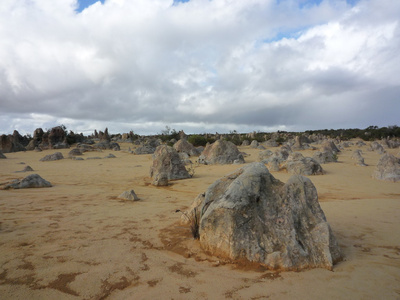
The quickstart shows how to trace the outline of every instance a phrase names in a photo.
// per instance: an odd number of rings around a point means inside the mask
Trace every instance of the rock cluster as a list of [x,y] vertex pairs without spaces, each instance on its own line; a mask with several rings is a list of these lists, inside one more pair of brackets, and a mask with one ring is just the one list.
[[64,159],[64,158],[61,152],[54,152],[56,153],[47,155],[40,159],[40,161],[52,161]]

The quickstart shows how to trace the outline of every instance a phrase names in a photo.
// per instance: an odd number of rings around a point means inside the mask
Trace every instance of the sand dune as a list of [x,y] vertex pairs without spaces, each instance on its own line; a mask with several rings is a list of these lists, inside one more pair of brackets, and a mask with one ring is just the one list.
[[[186,209],[199,192],[204,192],[213,181],[236,169],[238,165],[196,166],[194,178],[176,181],[166,188],[152,186],[149,171],[152,160],[150,155],[132,155],[126,151],[131,144],[121,144],[121,151],[86,152],[82,157],[105,156],[112,152],[117,158],[76,161],[68,159],[50,162],[39,162],[40,158],[55,151],[7,153],[7,159],[0,160],[0,184],[32,173],[16,173],[28,165],[38,174],[53,184],[51,188],[15,190],[0,190],[0,299],[7,299],[400,299],[400,184],[375,180],[371,176],[380,156],[363,148],[363,156],[368,167],[356,166],[351,156],[355,147],[347,148],[339,154],[339,163],[324,164],[325,175],[309,177],[317,188],[321,205],[345,255],[345,261],[336,265],[333,272],[323,269],[277,273],[255,266],[236,264],[205,255],[190,235],[189,228],[179,225],[180,214],[174,211]],[[137,202],[124,201],[117,198],[120,193],[133,188],[141,200]],[[259,150],[240,146],[241,151],[247,152],[246,163],[257,160]],[[285,182],[291,175],[282,171],[271,174]],[[312,151],[300,151],[306,156],[312,156]],[[67,157],[68,149],[60,151]],[[397,155],[398,150],[387,150]]]

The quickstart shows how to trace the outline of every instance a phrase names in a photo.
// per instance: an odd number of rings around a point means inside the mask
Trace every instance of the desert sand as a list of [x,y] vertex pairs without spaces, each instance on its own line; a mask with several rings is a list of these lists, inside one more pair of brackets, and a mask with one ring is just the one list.
[[[376,180],[371,177],[380,155],[362,148],[367,167],[356,166],[350,155],[356,147],[347,148],[340,153],[338,163],[323,164],[326,175],[309,176],[318,191],[320,203],[345,256],[345,260],[335,265],[334,270],[315,269],[298,272],[273,272],[254,265],[240,264],[209,256],[202,252],[197,241],[191,237],[189,228],[179,224],[181,214],[175,210],[185,210],[199,193],[203,193],[212,182],[234,170],[241,165],[197,165],[193,178],[174,181],[167,187],[155,187],[150,184],[149,171],[152,162],[151,155],[132,155],[127,150],[133,144],[121,144],[121,151],[86,152],[82,162],[68,159],[40,163],[40,158],[60,150],[66,158],[70,149],[6,153],[7,159],[0,160],[0,184],[35,173],[54,184],[51,188],[12,190],[0,190],[0,299],[280,299],[400,299],[400,184]],[[133,189],[141,200],[136,202],[126,201],[116,198],[121,192]],[[239,147],[248,154],[246,163],[257,161],[259,150],[248,147]],[[270,173],[285,183],[291,175],[282,171]],[[95,156],[104,157],[112,152],[117,158],[85,160]],[[17,173],[27,165],[31,166],[35,172]],[[312,156],[312,151],[301,151],[306,156]],[[389,150],[390,154],[397,154],[399,149]]]

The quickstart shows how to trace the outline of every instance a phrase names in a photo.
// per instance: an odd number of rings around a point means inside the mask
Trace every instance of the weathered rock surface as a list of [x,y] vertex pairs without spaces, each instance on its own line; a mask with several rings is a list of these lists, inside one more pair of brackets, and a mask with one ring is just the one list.
[[6,159],[7,158],[0,149],[0,159]]
[[375,151],[379,154],[383,154],[386,153],[386,152],[383,146],[377,142],[375,141],[373,142],[372,142],[370,146],[370,150]]
[[152,185],[157,186],[168,186],[169,182],[168,179],[168,175],[165,173],[159,173],[155,175],[153,180]]
[[54,152],[56,153],[47,155],[41,159],[39,160],[42,161],[52,161],[64,159],[64,158],[61,152]]
[[155,177],[159,174],[164,173],[167,175],[168,180],[181,179],[189,178],[191,177],[186,169],[184,164],[181,160],[179,155],[176,150],[169,146],[165,145],[159,145],[153,155],[153,163],[150,169],[150,177]]
[[364,158],[362,157],[361,150],[357,149],[356,151],[355,149],[352,155],[352,159],[356,160],[356,165],[361,166],[367,166],[364,161]]
[[82,154],[82,153],[81,149],[77,148],[72,149],[68,154],[68,157],[72,158],[70,157],[81,156]]
[[308,178],[301,176],[292,176],[285,184],[274,178],[262,163],[253,163],[243,167],[213,183],[204,194],[200,194],[194,201],[186,215],[193,217],[196,212],[199,221],[199,233],[201,247],[210,254],[235,260],[244,259],[261,264],[271,269],[290,270],[299,270],[318,267],[332,269],[333,264],[343,259],[337,242],[319,204],[316,188]]
[[330,149],[325,148],[323,151],[316,151],[313,156],[312,158],[320,164],[323,164],[333,162],[337,162],[337,156],[336,152],[335,152]]
[[40,175],[36,174],[31,174],[21,180],[17,179],[8,184],[3,188],[6,189],[15,189],[32,188],[51,187],[51,183],[42,178]]
[[156,148],[150,147],[152,146],[148,146],[144,145],[146,146],[141,146],[137,148],[133,151],[135,153],[133,154],[139,155],[148,154],[152,154],[154,153]]
[[199,157],[199,163],[206,164],[233,164],[236,159],[238,163],[244,163],[245,161],[242,155],[236,146],[236,145],[231,142],[224,140],[218,140],[212,144],[208,144]]
[[20,173],[21,172],[30,172],[34,171],[29,165],[27,166],[21,171],[16,171]]
[[200,154],[196,148],[190,143],[185,139],[180,139],[180,140],[176,142],[173,146],[174,149],[179,153],[185,153],[189,155],[190,156],[197,156]]
[[400,159],[393,155],[388,153],[385,153],[380,159],[373,174],[373,177],[380,180],[385,180],[395,182],[400,181]]
[[125,191],[118,196],[119,199],[122,199],[132,201],[136,201],[140,200],[139,198],[136,194],[133,189],[129,191]]
[[324,174],[323,170],[321,166],[317,161],[312,158],[308,157],[304,157],[301,153],[294,152],[296,153],[291,154],[286,162],[286,168],[289,173],[299,175],[322,175]]

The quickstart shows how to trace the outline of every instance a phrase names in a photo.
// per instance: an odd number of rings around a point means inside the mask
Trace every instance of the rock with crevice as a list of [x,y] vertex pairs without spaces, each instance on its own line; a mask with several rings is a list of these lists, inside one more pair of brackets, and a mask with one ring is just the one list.
[[334,264],[342,259],[342,255],[334,235],[319,204],[316,188],[308,178],[296,175],[291,177],[286,184],[274,178],[263,163],[252,163],[241,168],[213,183],[204,194],[199,195],[185,214],[188,220],[198,219],[200,245],[207,252],[213,255],[234,260],[246,260],[258,263],[270,269],[281,270],[300,270],[312,268],[321,268],[332,269]]

